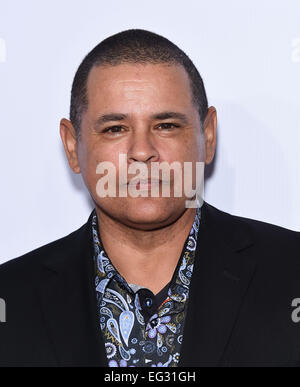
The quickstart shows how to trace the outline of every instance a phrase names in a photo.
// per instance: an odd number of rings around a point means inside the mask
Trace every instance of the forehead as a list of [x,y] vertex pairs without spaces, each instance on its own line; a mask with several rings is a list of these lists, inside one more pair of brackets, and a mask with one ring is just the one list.
[[181,65],[157,64],[124,64],[126,63],[113,66],[103,65],[91,68],[87,83],[87,88],[88,104],[90,108],[99,107],[108,108],[112,105],[125,104],[135,106],[139,105],[144,107],[156,104],[163,104],[181,107],[187,106],[192,104],[192,96],[189,77],[186,71]]

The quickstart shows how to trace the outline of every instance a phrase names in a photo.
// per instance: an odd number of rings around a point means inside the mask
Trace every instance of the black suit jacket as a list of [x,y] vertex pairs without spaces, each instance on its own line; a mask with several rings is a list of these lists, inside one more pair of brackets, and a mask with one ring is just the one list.
[[[230,215],[204,202],[202,213],[193,275],[179,366],[300,366],[300,324],[292,321],[292,300],[300,297],[300,239],[298,233],[265,223]],[[0,266],[0,297],[6,301],[6,323],[0,323],[0,366],[107,366],[106,358],[96,311],[91,221],[91,215],[85,225],[67,236],[37,249]]]

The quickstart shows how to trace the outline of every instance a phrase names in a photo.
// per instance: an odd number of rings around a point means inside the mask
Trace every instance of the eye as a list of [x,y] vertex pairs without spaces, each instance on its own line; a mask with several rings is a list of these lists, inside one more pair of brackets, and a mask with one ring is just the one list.
[[104,129],[103,129],[102,133],[120,133],[122,129],[125,129],[121,126],[117,125],[109,127],[108,127]]
[[163,130],[171,130],[175,128],[178,128],[179,126],[179,125],[172,123],[162,123],[158,125],[158,128],[161,128]]

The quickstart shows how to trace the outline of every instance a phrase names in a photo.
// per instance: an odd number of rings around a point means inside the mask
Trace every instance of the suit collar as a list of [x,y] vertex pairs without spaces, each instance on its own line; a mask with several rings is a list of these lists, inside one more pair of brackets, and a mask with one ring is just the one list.
[[243,299],[254,273],[256,264],[250,253],[251,247],[254,243],[251,231],[246,224],[237,218],[216,209],[204,202],[198,239],[194,269],[191,284],[190,296],[186,318],[179,366],[217,366],[224,363],[224,357]]
[[42,309],[46,328],[53,347],[59,366],[106,366],[106,358],[97,313],[96,299],[94,285],[94,273],[93,252],[91,240],[91,214],[86,224],[76,231],[66,237],[65,242],[58,245],[57,252],[44,261],[42,284],[40,291]]

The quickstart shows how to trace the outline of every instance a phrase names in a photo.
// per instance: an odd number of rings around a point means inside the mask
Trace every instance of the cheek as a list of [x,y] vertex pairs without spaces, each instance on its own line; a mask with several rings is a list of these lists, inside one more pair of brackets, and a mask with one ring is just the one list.
[[205,139],[204,135],[200,134],[196,134],[191,140],[187,142],[187,144],[185,148],[187,156],[187,160],[194,161],[204,162],[205,160],[206,151],[205,146]]
[[87,142],[81,142],[78,148],[78,159],[81,172],[83,178],[87,185],[92,188],[92,186],[97,178],[96,169],[99,162],[103,161],[100,157],[102,153],[100,148],[91,143]]
[[115,176],[116,180],[114,181],[118,182],[119,174],[119,153],[126,153],[124,152],[119,152],[115,149],[111,149],[108,147],[104,147],[100,146],[98,147],[92,147],[86,155],[85,161],[85,179],[90,188],[92,192],[96,191],[97,182],[104,176],[109,176],[113,178]]
[[163,151],[166,159],[172,161],[177,161],[181,162],[188,161],[200,161],[202,152],[202,145],[198,138],[193,137],[183,137],[182,139],[171,147]]

